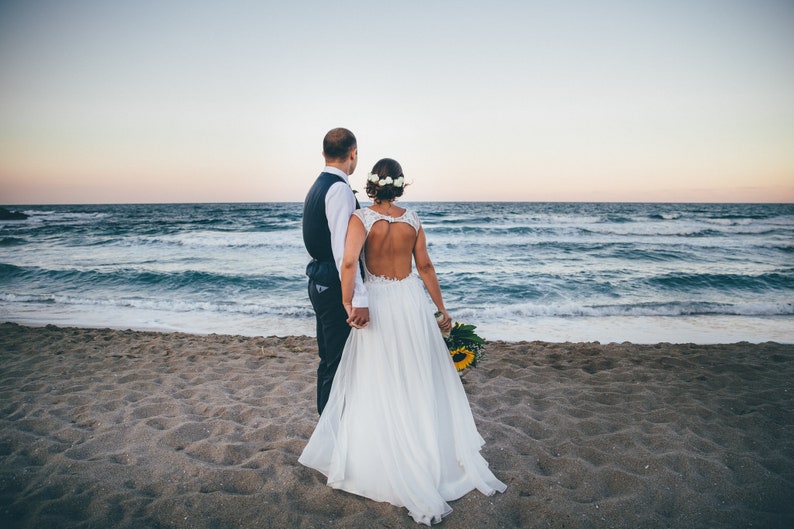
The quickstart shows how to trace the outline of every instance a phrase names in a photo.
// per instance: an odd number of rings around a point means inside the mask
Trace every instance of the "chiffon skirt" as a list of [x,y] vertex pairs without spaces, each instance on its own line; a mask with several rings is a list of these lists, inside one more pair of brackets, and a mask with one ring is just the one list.
[[479,452],[484,441],[477,431],[463,387],[433,315],[433,310],[419,277],[412,275],[403,280],[373,279],[367,281],[371,321],[365,329],[353,329],[347,341],[327,404],[299,462],[325,474],[331,487],[406,508],[416,522],[430,525],[453,511],[447,502],[461,497],[475,488],[488,496],[507,487],[495,477]]

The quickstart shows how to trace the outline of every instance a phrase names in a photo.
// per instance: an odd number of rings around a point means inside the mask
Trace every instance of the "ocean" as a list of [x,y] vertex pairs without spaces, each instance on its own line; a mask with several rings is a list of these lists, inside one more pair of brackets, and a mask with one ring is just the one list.
[[[455,320],[473,324],[486,339],[657,343],[794,342],[794,204],[707,204],[406,202],[400,204],[419,212],[448,309]],[[305,264],[309,261],[301,237],[301,204],[294,203],[6,206],[29,215],[27,220],[0,221],[0,321],[27,323],[248,335],[314,335],[314,316],[306,292]]]

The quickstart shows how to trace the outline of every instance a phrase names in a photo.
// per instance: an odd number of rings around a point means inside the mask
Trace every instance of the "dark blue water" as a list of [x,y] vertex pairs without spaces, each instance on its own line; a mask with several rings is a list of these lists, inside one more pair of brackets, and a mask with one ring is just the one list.
[[[490,339],[638,341],[794,341],[794,205],[700,204],[522,203],[405,203],[421,217],[448,307],[456,319],[473,323]],[[28,220],[0,222],[0,319],[11,321],[248,334],[313,334],[313,316],[306,295],[304,270],[307,259],[300,232],[301,205],[296,203],[234,204],[10,206],[31,216]]]

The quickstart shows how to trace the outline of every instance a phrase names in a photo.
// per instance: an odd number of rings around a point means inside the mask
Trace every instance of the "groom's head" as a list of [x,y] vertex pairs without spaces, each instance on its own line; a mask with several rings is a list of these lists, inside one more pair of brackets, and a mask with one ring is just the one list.
[[357,164],[357,144],[356,139],[352,132],[344,128],[334,128],[327,133],[323,141],[323,154],[327,165],[337,167],[344,171],[349,175],[353,173]]

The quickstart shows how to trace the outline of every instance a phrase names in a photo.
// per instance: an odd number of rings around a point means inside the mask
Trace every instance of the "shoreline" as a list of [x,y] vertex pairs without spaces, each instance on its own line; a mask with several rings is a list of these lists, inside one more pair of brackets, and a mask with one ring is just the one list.
[[[314,404],[316,345],[312,336],[268,337],[5,324],[0,324],[0,525],[10,529],[34,527],[225,527],[417,527],[404,510],[325,487],[322,476],[296,462],[317,420]],[[491,527],[651,527],[790,527],[794,522],[794,345],[777,343],[687,344],[650,344],[579,342],[491,341],[485,361],[462,378],[477,425],[486,442],[482,453],[508,490],[488,498],[475,491],[452,503],[454,511],[439,526],[450,528]]]

